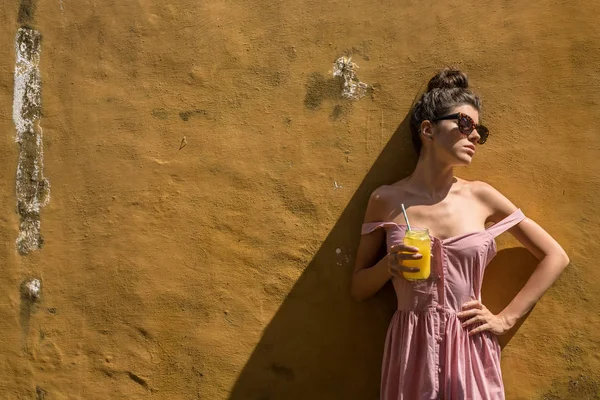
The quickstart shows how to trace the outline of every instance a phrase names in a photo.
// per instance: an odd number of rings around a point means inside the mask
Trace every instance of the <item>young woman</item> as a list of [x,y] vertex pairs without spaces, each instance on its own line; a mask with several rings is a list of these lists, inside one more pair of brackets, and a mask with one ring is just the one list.
[[[377,188],[371,195],[367,208],[352,281],[351,294],[358,299],[370,298],[391,278],[397,296],[398,306],[388,329],[382,368],[381,395],[382,400],[451,399],[505,399],[500,366],[500,349],[496,335],[502,335],[529,311],[569,263],[568,257],[560,245],[543,229],[489,184],[479,181],[467,181],[454,176],[454,167],[469,166],[478,146],[486,142],[489,134],[487,128],[479,124],[480,99],[469,90],[467,76],[458,70],[445,69],[431,79],[427,89],[412,111],[411,125],[412,139],[419,156],[415,170],[410,176],[394,184]],[[508,230],[540,261],[534,272],[521,290],[505,309],[495,316],[481,302],[481,286],[485,267],[496,254],[495,237]],[[411,226],[428,228],[432,244],[431,274],[428,279],[412,281],[404,278],[402,272],[414,272],[418,269],[403,266],[403,261],[423,258],[417,248],[402,245],[406,227],[400,204],[405,205]],[[385,240],[388,254],[380,260],[376,259],[378,251]],[[495,223],[486,229],[486,222]]]

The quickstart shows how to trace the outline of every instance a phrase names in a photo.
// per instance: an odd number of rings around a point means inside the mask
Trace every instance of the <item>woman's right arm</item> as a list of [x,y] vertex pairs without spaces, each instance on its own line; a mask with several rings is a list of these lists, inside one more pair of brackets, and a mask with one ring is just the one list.
[[[421,255],[416,253],[419,249],[412,247],[406,247],[401,244],[392,248],[392,252],[379,260],[376,259],[381,248],[385,244],[386,234],[384,229],[377,229],[372,232],[361,236],[357,252],[355,265],[352,278],[351,289],[351,295],[359,301],[369,298],[379,291],[384,285],[389,280],[394,276],[400,276],[402,271],[415,272],[419,269],[403,267],[400,263],[402,259],[420,259]],[[386,207],[386,197],[381,188],[374,191],[369,200],[365,217],[365,223],[377,221],[381,221],[382,216]],[[411,254],[398,254],[399,251],[413,253]]]
[[387,281],[391,279],[392,275],[389,270],[388,254],[381,259],[373,266],[369,267],[355,268],[352,279],[351,292],[352,296],[357,300],[362,301],[372,296],[380,290]]

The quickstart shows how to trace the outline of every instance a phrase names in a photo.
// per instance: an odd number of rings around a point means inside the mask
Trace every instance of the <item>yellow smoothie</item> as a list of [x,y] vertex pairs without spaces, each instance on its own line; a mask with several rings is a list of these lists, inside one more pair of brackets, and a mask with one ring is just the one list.
[[414,228],[409,231],[407,229],[403,242],[406,246],[412,246],[418,248],[418,253],[422,254],[422,258],[418,260],[403,260],[402,264],[407,267],[415,267],[420,268],[420,272],[403,272],[404,279],[413,280],[427,279],[430,275],[431,247],[431,243],[428,230],[424,228]]

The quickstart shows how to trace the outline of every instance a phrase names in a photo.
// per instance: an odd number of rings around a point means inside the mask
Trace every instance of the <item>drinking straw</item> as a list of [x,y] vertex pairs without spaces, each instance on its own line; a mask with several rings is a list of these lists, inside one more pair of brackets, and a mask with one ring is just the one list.
[[411,228],[407,215],[405,207],[403,203],[401,203],[402,210],[407,226],[407,228],[410,232]]

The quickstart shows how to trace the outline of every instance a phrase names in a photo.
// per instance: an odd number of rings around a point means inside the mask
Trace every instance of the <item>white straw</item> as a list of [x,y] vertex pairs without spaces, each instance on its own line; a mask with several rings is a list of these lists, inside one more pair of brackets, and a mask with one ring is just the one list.
[[411,228],[407,215],[407,213],[405,207],[403,203],[401,203],[402,210],[406,223],[407,227],[410,232]]

